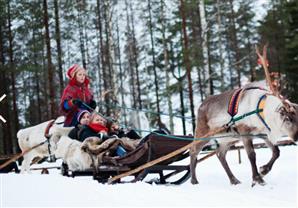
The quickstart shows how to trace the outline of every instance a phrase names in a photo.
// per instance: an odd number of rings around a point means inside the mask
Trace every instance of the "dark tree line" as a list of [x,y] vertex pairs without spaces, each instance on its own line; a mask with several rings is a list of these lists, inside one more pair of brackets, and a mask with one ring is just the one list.
[[102,113],[112,116],[121,110],[120,122],[126,124],[130,108],[146,111],[152,126],[156,127],[165,123],[171,131],[181,127],[184,134],[191,133],[195,126],[194,120],[196,108],[207,96],[238,87],[248,81],[264,79],[262,69],[256,64],[255,45],[269,42],[269,54],[270,70],[281,73],[284,94],[294,101],[298,101],[297,91],[298,45],[297,29],[298,25],[298,3],[294,0],[285,1],[277,0],[270,0],[263,9],[267,11],[263,19],[257,19],[256,0],[150,0],[140,1],[118,0],[104,0],[88,1],[84,0],[62,1],[57,0],[17,1],[0,0],[0,96],[5,93],[7,97],[0,103],[0,113],[8,122],[0,122],[0,154],[7,154],[18,152],[16,133],[20,128],[34,125],[59,116],[58,107],[61,94],[67,82],[65,71],[75,62],[86,68],[92,81],[91,86]]

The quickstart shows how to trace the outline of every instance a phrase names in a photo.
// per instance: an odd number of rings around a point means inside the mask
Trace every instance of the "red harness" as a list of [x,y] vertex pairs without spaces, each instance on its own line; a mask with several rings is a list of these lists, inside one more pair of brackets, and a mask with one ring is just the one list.
[[49,131],[50,129],[53,125],[55,120],[54,119],[50,121],[47,126],[45,130],[44,136],[48,139],[50,138]]

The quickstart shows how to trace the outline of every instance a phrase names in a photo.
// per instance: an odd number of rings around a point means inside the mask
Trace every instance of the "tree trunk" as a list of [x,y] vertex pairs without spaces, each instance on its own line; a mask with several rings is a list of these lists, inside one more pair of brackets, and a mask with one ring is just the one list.
[[158,125],[162,124],[161,123],[160,112],[159,95],[159,87],[157,73],[156,65],[155,54],[154,42],[153,29],[152,21],[151,8],[151,0],[148,0],[148,4],[149,20],[149,26],[150,34],[151,44],[152,56],[152,60],[154,75],[155,91],[156,99],[157,111],[158,115],[157,120]]
[[170,128],[171,132],[174,133],[174,129],[173,114],[172,103],[171,98],[171,94],[169,91],[170,84],[169,69],[169,61],[167,44],[166,39],[166,30],[165,26],[166,22],[164,15],[165,11],[164,10],[164,0],[161,0],[161,15],[162,33],[163,50],[164,58],[164,69],[166,76],[166,89],[168,108],[169,112]]
[[50,108],[50,116],[51,118],[55,118],[56,116],[56,110],[57,106],[55,104],[55,98],[54,79],[54,69],[52,64],[51,49],[50,37],[49,33],[48,14],[47,0],[44,0],[43,2],[44,14],[44,19],[45,33],[45,37],[47,52],[48,77],[49,89]]
[[186,23],[185,10],[185,6],[183,0],[180,0],[181,6],[182,27],[183,35],[184,51],[183,56],[183,60],[186,68],[188,81],[189,97],[190,102],[190,106],[192,121],[193,133],[195,130],[195,119],[194,108],[193,95],[192,84],[191,71],[191,67],[189,59],[188,42],[188,36],[186,30]]
[[175,62],[173,46],[171,42],[170,43],[170,50],[171,54],[170,58],[171,62],[171,70],[174,78],[177,79],[178,83],[178,87],[180,102],[180,107],[181,117],[183,129],[183,134],[186,135],[186,131],[185,114],[184,100],[183,85],[182,86],[184,78],[185,80],[186,74],[182,76],[181,77],[181,72],[180,68],[181,68],[179,61],[179,59],[176,59],[178,63],[177,62],[178,72],[178,76],[176,76],[174,72],[176,65],[175,67]]
[[84,42],[84,36],[83,29],[84,27],[82,17],[83,7],[84,1],[77,0],[78,8],[78,26],[79,34],[80,48],[82,60],[83,68],[87,69],[86,56],[85,51],[86,53]]
[[228,66],[229,64],[228,70],[229,76],[228,76],[230,81],[229,85],[230,89],[233,89],[234,88],[233,73],[231,65],[232,65],[231,49],[228,47],[232,44],[230,43],[231,41],[231,37],[229,35],[229,23],[224,19],[225,22],[223,23],[224,29],[225,33],[224,31],[225,38],[227,42],[227,47],[226,51],[228,59]]
[[214,72],[211,65],[211,61],[210,46],[210,35],[208,31],[207,34],[207,43],[208,59],[208,68],[209,80],[208,78],[209,85],[209,89],[210,95],[213,95],[214,94],[214,90],[213,77]]
[[[97,67],[98,65],[97,76],[98,76],[96,80],[97,82],[98,87],[97,90],[97,99],[94,100],[100,99],[98,100],[101,101],[102,93],[102,67],[101,65],[102,61],[101,57],[102,53],[100,45],[100,25],[101,23],[99,21],[99,9],[97,4],[96,11],[96,16],[97,18],[95,22],[96,22],[95,27],[96,27],[96,31],[97,47]],[[103,110],[100,104],[99,111],[103,111]]]
[[133,44],[132,48],[133,52],[133,57],[136,73],[136,77],[137,91],[137,95],[138,99],[139,109],[142,109],[141,91],[141,90],[139,74],[138,57],[137,41],[136,40],[135,33],[134,18],[134,14],[132,8],[132,4],[130,1],[130,12],[131,16],[130,21],[131,19],[132,33],[132,38]]
[[128,68],[130,75],[130,85],[131,87],[133,108],[137,108],[137,100],[135,94],[136,94],[135,77],[135,72],[133,68],[134,64],[133,63],[133,53],[131,35],[131,28],[130,23],[129,8],[127,0],[125,0],[126,11],[127,35],[127,45],[128,63],[129,63]]
[[184,78],[181,77],[180,72],[180,66],[178,66],[179,68],[179,73],[180,79],[178,80],[179,84],[179,93],[180,99],[181,111],[182,121],[183,131],[183,135],[186,135],[186,129],[185,114],[184,98],[183,87],[183,82],[182,82]]
[[12,140],[11,125],[11,121],[9,112],[10,106],[9,98],[10,98],[9,94],[8,87],[6,72],[7,70],[4,69],[5,59],[4,53],[4,49],[3,44],[4,46],[3,33],[2,26],[4,22],[3,23],[1,18],[0,27],[0,83],[4,85],[0,89],[0,97],[5,94],[8,96],[2,100],[0,104],[2,106],[6,106],[5,108],[1,107],[0,110],[0,114],[6,121],[6,123],[3,123],[0,119],[0,125],[2,130],[3,138],[3,146],[1,152],[4,154],[10,154],[11,152],[11,146],[10,144]]
[[56,33],[55,37],[57,46],[58,60],[58,71],[59,77],[60,91],[60,95],[62,95],[64,89],[63,78],[62,58],[61,40],[60,27],[59,10],[58,0],[54,0],[55,16],[55,33]]
[[191,19],[192,37],[195,44],[194,47],[194,58],[193,56],[195,66],[197,66],[198,83],[199,87],[200,97],[201,101],[203,101],[205,96],[204,93],[204,88],[202,82],[201,74],[203,70],[201,68],[202,64],[201,63],[203,59],[203,55],[198,48],[202,48],[202,29],[201,25],[200,12],[199,7],[196,6],[197,4],[197,0],[192,0],[191,2],[193,7],[195,5],[191,10]]
[[123,108],[124,106],[123,111],[123,115],[125,127],[127,124],[126,113],[124,96],[123,79],[123,72],[121,59],[120,42],[120,36],[119,31],[118,18],[117,21],[117,44],[118,60],[120,76],[119,79],[120,77],[120,87],[121,101]]
[[237,81],[238,87],[241,87],[241,79],[240,62],[240,55],[238,47],[237,36],[236,26],[235,19],[235,15],[233,7],[233,0],[229,0],[229,3],[231,15],[230,19],[231,25],[231,39],[232,47],[235,53],[235,57],[236,65],[235,63],[237,75]]
[[106,94],[105,101],[105,102],[107,106],[107,112],[106,110],[107,115],[110,115],[111,111],[111,107],[110,106],[112,102],[112,96],[110,96],[113,92],[114,94],[114,85],[112,81],[113,79],[111,56],[110,47],[110,40],[109,21],[109,12],[108,10],[110,9],[108,1],[104,1],[104,10],[103,14],[105,26],[105,51],[104,49],[105,62],[107,66],[108,73],[106,77],[103,78],[106,79],[108,83],[108,89],[109,89],[113,90],[111,92]]
[[211,89],[210,82],[211,76],[209,66],[209,60],[208,53],[209,55],[208,46],[208,39],[207,35],[208,31],[208,27],[206,19],[205,10],[204,0],[200,0],[199,5],[201,24],[202,47],[203,52],[203,69],[204,67],[203,74],[203,82],[207,84],[207,87],[205,87],[207,96],[211,94]]
[[[37,96],[37,119],[38,123],[41,123],[42,119],[41,118],[41,103],[40,92],[40,88],[39,73],[37,69],[35,72],[35,77],[34,77],[36,82],[36,86],[35,88],[36,92],[35,92]],[[33,61],[35,65],[36,66],[40,65],[38,63],[37,51],[34,50],[34,59]],[[36,38],[35,38],[36,36],[35,29],[33,29],[33,41],[35,45],[36,43]],[[33,47],[36,48],[36,46]]]
[[251,54],[252,54],[251,48],[252,50],[252,48],[249,37],[247,37],[248,41],[247,39],[247,43],[248,53],[247,51],[249,58],[248,57],[249,61],[250,77],[250,81],[253,82],[256,80],[256,72],[255,67],[254,67],[252,62],[253,58]]
[[[11,18],[10,7],[10,3],[8,0],[7,4],[7,8],[8,26],[8,32],[9,46],[8,50],[9,56],[9,67],[11,71],[10,77],[11,79],[12,92],[13,110],[13,117],[14,129],[13,134],[17,134],[16,133],[19,129],[19,120],[18,116],[17,99],[17,91],[16,86],[15,69],[14,56],[13,45],[13,35],[11,29]],[[14,152],[13,151],[13,146],[17,146],[16,145],[12,140],[8,140],[7,147],[8,147],[7,151],[10,153]]]
[[[43,46],[42,51],[42,72],[45,72],[40,74],[43,81],[41,90],[42,89],[43,90],[41,95],[43,96],[44,104],[43,102],[42,111],[42,117],[44,120],[48,120],[51,119],[50,114],[50,106],[48,105],[49,103],[49,99],[48,88],[49,90],[48,77],[46,71],[47,71],[45,50]],[[45,45],[45,38],[43,38],[43,42],[42,45]]]
[[[107,77],[107,67],[105,57],[106,59],[105,52],[105,48],[103,40],[103,23],[104,21],[102,15],[102,9],[101,0],[97,0],[98,21],[99,31],[100,43],[101,59],[102,75],[101,79],[103,80],[103,89],[104,91],[108,90],[108,79],[106,79]],[[104,97],[102,97],[104,103],[107,104],[108,100],[108,95]],[[106,106],[107,112],[110,111],[108,110],[109,106]]]
[[222,32],[221,34],[222,26],[221,15],[220,2],[221,4],[220,0],[217,0],[217,5],[216,3],[217,9],[217,23],[219,28],[218,31],[218,36],[219,40],[218,40],[219,58],[220,71],[221,83],[221,90],[223,91],[225,89],[224,84],[225,86],[224,79],[224,61],[223,57],[222,38]]

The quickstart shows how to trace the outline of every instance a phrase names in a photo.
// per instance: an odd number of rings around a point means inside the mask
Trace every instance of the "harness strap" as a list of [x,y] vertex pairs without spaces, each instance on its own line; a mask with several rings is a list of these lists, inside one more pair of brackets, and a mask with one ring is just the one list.
[[48,139],[50,138],[49,131],[50,129],[53,125],[55,120],[51,120],[48,124],[45,130],[44,136]]
[[265,122],[263,110],[264,109],[266,97],[267,97],[265,93],[263,96],[261,96],[259,100],[257,105],[256,110],[250,111],[252,112],[245,113],[241,115],[236,117],[232,117],[230,121],[225,125],[227,129],[233,125],[238,121],[244,119],[246,117],[250,116],[254,114],[258,114],[257,115],[261,121],[270,132],[271,130],[267,123]]
[[50,139],[51,135],[49,133],[50,129],[53,125],[55,121],[56,120],[51,120],[48,124],[45,130],[45,134],[44,135],[47,140],[46,140],[48,144],[48,152],[50,156],[50,162],[54,161],[54,159],[51,153],[51,148]]
[[258,112],[257,114],[259,118],[261,121],[269,131],[271,131],[270,127],[268,125],[265,121],[264,116],[265,118],[263,110],[264,109],[265,103],[267,96],[265,93],[259,100],[257,105],[257,109],[262,109],[262,111]]
[[241,97],[240,94],[243,90],[244,89],[240,88],[236,90],[233,94],[230,100],[228,108],[228,113],[229,113],[231,117],[233,117],[238,113],[238,109],[240,98]]
[[240,88],[235,91],[232,96],[229,102],[228,111],[228,112],[231,116],[233,118],[238,112],[239,105],[243,92],[247,90],[252,90],[257,89],[267,91],[267,90],[261,87],[249,87],[245,88]]

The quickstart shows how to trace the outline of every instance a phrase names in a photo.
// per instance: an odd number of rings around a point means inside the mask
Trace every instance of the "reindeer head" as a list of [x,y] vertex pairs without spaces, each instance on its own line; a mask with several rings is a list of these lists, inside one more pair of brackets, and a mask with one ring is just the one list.
[[[293,103],[289,103],[287,108],[286,108],[283,106],[281,106],[278,110],[279,115],[282,122],[282,128],[289,137],[296,142],[297,140],[298,142],[298,105]],[[288,110],[290,107],[290,111]]]
[[273,85],[270,75],[268,67],[267,52],[267,43],[263,48],[263,54],[261,55],[259,51],[258,47],[256,47],[256,52],[259,58],[259,60],[262,65],[265,72],[266,80],[268,85],[271,92],[267,94],[270,95],[267,99],[271,100],[269,108],[272,110],[266,110],[265,114],[269,119],[271,124],[272,130],[271,134],[274,137],[282,136],[282,134],[285,134],[292,138],[294,141],[298,141],[298,105],[290,102],[289,100],[285,99]]

